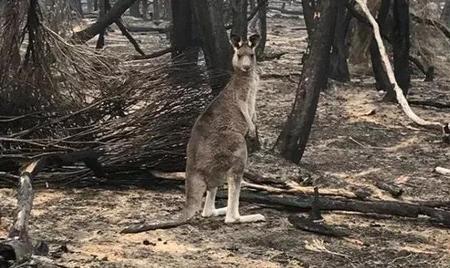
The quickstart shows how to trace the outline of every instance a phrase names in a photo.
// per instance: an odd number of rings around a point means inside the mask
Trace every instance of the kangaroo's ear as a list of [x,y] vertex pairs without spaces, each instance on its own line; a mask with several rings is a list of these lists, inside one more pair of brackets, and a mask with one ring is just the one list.
[[242,45],[242,41],[241,37],[240,37],[236,35],[232,34],[230,37],[230,42],[233,47],[237,49],[239,49]]
[[249,46],[253,48],[257,46],[260,40],[261,39],[259,34],[254,34],[249,37]]

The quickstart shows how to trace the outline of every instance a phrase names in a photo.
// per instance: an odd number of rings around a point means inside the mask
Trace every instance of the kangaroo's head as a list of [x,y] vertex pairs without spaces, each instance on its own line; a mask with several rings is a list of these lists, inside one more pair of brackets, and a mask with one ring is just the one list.
[[256,60],[255,49],[258,44],[260,37],[257,33],[247,38],[242,38],[235,35],[231,35],[230,40],[234,50],[234,56],[233,54],[232,64],[235,71],[246,72],[253,70],[256,66]]

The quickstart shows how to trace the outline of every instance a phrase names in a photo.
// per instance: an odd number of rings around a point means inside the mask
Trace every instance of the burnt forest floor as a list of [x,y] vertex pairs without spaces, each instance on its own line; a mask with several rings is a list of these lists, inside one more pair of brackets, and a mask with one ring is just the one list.
[[[123,187],[52,189],[37,189],[30,227],[32,238],[49,242],[52,259],[58,264],[70,267],[450,267],[450,230],[434,226],[423,218],[413,220],[396,217],[369,217],[352,213],[331,213],[323,214],[327,223],[350,231],[350,238],[341,239],[318,235],[295,229],[287,220],[289,213],[258,205],[242,202],[241,213],[263,213],[268,220],[263,223],[225,225],[222,217],[205,220],[200,224],[183,226],[169,230],[158,230],[144,233],[123,235],[118,232],[130,224],[144,219],[148,221],[171,218],[180,212],[184,201],[183,186],[179,183],[161,183],[146,187]],[[260,63],[262,78],[257,104],[259,130],[264,149],[250,157],[249,169],[270,177],[301,182],[308,176],[308,184],[323,187],[344,188],[349,190],[366,189],[372,192],[372,198],[393,199],[373,185],[378,180],[402,186],[405,192],[401,199],[450,200],[450,178],[432,172],[436,166],[450,167],[450,148],[442,144],[440,134],[413,126],[397,105],[383,102],[374,87],[374,79],[361,75],[353,75],[352,82],[343,84],[333,83],[322,93],[310,140],[300,166],[293,165],[269,154],[293,102],[302,54],[306,47],[306,33],[300,20],[269,18],[268,52],[288,52],[280,58]],[[442,77],[431,83],[421,82],[424,78],[414,76],[410,98],[431,99],[450,103],[450,82]],[[0,237],[4,237],[13,217],[15,202],[15,189],[0,189],[1,210]],[[168,44],[163,34],[134,35],[141,41],[145,51],[155,51]],[[414,111],[425,118],[443,121],[450,119],[450,109],[438,109],[430,107],[413,106]],[[107,49],[131,49],[125,39],[117,31],[106,36]],[[218,206],[225,204],[221,199]]]

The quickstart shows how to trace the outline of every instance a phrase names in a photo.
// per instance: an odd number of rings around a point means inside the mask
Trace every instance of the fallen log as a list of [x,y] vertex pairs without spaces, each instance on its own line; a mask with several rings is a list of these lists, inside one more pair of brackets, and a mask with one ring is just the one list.
[[102,18],[93,24],[82,30],[74,33],[71,38],[71,41],[82,44],[86,42],[95,36],[99,34],[107,27],[117,21],[128,8],[136,2],[136,0],[118,0],[113,6],[109,12]]
[[[319,208],[324,211],[341,211],[356,212],[370,215],[372,214],[396,216],[410,218],[416,218],[422,215],[428,216],[432,222],[450,228],[450,211],[423,206],[419,204],[414,204],[405,202],[391,201],[364,201],[349,199],[334,199],[320,196],[318,204]],[[313,201],[312,197],[305,197],[281,195],[273,195],[242,190],[240,196],[240,200],[252,203],[257,203],[274,206],[291,211],[307,211],[311,209]],[[219,192],[216,198],[226,198],[225,192]]]
[[173,50],[173,48],[169,47],[170,48],[166,48],[159,51],[154,52],[150,54],[144,55],[135,55],[131,57],[131,60],[137,60],[150,59],[159,57],[172,52]]
[[375,186],[380,189],[389,192],[393,197],[397,198],[400,197],[403,193],[404,190],[401,187],[394,185],[382,182],[383,181],[375,181]]

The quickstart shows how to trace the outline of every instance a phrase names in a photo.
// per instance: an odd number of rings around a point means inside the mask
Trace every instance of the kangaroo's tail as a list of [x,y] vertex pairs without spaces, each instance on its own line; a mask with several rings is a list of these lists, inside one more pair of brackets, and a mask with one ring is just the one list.
[[183,213],[183,220],[187,221],[194,217],[197,212],[201,210],[202,200],[204,194],[206,190],[206,184],[204,178],[196,173],[192,172],[187,172],[186,175],[185,185],[186,199],[185,205]]
[[188,173],[186,177],[185,187],[186,195],[186,200],[184,210],[182,215],[180,219],[176,220],[159,223],[147,224],[142,224],[131,226],[122,230],[121,233],[136,233],[159,229],[168,229],[183,225],[189,222],[201,208],[202,200],[203,195],[206,190],[206,184],[202,177],[197,175],[192,175]]

